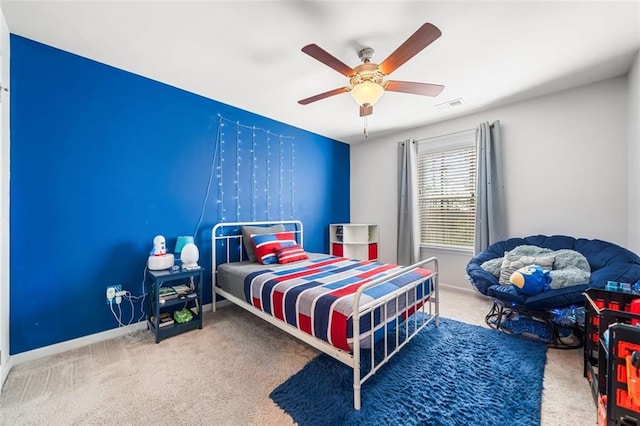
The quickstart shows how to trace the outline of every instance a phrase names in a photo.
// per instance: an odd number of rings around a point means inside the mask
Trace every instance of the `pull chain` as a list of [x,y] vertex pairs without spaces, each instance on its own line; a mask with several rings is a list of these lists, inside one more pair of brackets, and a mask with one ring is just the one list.
[[367,137],[368,139],[367,124],[367,116],[365,116],[364,119],[364,126],[363,133],[366,139]]

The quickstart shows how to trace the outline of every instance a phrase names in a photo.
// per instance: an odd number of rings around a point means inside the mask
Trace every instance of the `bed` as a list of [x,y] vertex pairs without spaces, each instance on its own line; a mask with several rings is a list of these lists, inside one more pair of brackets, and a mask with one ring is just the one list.
[[[353,372],[353,403],[356,410],[361,408],[361,386],[397,353],[419,332],[430,324],[439,326],[438,287],[438,260],[433,258],[426,259],[408,267],[339,257],[318,253],[309,253],[303,250],[303,225],[299,220],[273,222],[244,222],[218,223],[212,230],[212,273],[213,311],[217,310],[215,295],[219,295],[352,368]],[[281,248],[263,250],[263,241]],[[250,257],[256,256],[259,261],[253,261]]]

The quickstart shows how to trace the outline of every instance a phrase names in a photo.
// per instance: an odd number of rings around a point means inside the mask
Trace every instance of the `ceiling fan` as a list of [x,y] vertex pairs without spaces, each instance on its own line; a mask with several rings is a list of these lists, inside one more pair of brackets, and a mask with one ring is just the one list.
[[347,92],[351,94],[360,107],[360,117],[373,114],[373,106],[386,91],[401,92],[426,96],[438,96],[445,86],[434,84],[383,79],[441,36],[441,31],[435,26],[429,23],[425,23],[412,35],[384,60],[379,64],[371,62],[374,53],[373,49],[368,47],[359,51],[358,56],[363,62],[353,69],[314,43],[301,48],[303,52],[339,72],[349,78],[349,85],[335,89],[298,101],[299,104],[305,105],[332,96]]

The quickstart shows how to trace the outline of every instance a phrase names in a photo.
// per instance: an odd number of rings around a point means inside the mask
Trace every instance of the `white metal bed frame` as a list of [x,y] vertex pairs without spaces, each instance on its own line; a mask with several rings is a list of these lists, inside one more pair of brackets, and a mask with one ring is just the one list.
[[[355,294],[353,302],[353,310],[361,315],[353,315],[353,349],[352,353],[339,349],[320,339],[310,335],[289,324],[270,315],[216,286],[217,268],[219,264],[243,260],[242,238],[241,227],[245,225],[256,226],[264,226],[283,224],[288,231],[293,232],[301,246],[303,243],[303,225],[300,221],[240,222],[219,223],[212,228],[212,308],[216,310],[216,294],[239,306],[317,349],[329,355],[352,368],[353,374],[354,408],[359,411],[361,407],[361,385],[378,371],[381,367],[419,332],[433,321],[439,327],[439,305],[438,260],[434,257],[423,260],[390,275],[361,286]],[[384,337],[384,354],[381,360],[375,360],[374,332],[370,332],[371,368],[368,373],[361,377],[361,339],[355,336],[360,336],[360,319],[362,315],[370,314],[372,323],[375,309],[391,301],[395,301],[395,312],[398,312],[399,301],[403,299],[405,310],[412,306],[415,311],[423,314],[420,320],[415,314],[406,320],[413,323],[413,327],[405,326],[401,341],[400,327],[395,327],[395,346],[389,352],[387,332]],[[425,267],[428,263],[434,266],[428,267],[433,273],[420,282],[407,286],[360,306],[360,299],[364,291],[421,267]],[[218,244],[224,251],[224,261],[218,261]],[[384,318],[379,327],[384,327],[387,322],[387,310],[383,308]],[[418,299],[415,295],[418,287],[422,287],[423,299]],[[231,246],[236,247],[238,253],[232,253]],[[409,296],[413,291],[414,301],[410,302]],[[234,232],[228,236],[224,234],[229,231]]]

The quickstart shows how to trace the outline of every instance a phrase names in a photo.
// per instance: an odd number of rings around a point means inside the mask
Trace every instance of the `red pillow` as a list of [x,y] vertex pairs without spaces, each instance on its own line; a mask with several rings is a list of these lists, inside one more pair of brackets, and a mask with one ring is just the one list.
[[253,243],[257,260],[260,264],[272,264],[278,262],[276,251],[281,248],[287,246],[292,246],[296,244],[295,238],[292,232],[278,232],[280,233],[266,234],[254,234],[250,236]]
[[276,252],[278,263],[283,264],[308,259],[307,255],[300,245],[293,245],[280,248]]

